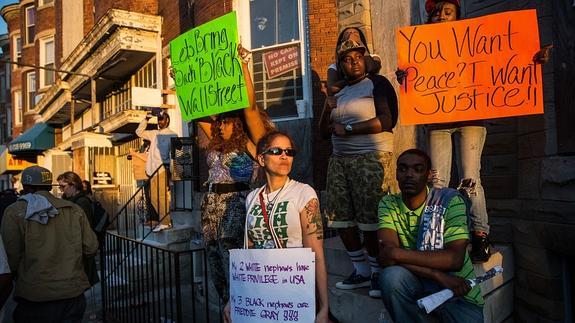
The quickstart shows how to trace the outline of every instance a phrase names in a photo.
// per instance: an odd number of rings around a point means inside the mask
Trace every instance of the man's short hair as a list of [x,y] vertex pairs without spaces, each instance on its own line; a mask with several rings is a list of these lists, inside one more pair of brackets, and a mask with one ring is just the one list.
[[400,154],[397,160],[397,161],[405,155],[415,155],[421,157],[424,161],[424,166],[425,164],[427,170],[431,170],[431,160],[428,154],[421,150],[417,149],[408,149]]

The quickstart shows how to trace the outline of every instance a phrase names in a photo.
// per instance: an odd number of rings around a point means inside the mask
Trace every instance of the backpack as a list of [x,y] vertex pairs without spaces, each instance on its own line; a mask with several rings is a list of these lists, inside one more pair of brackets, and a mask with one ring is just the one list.
[[102,242],[105,233],[110,222],[109,216],[107,212],[99,201],[93,201],[93,230],[97,236],[99,241]]

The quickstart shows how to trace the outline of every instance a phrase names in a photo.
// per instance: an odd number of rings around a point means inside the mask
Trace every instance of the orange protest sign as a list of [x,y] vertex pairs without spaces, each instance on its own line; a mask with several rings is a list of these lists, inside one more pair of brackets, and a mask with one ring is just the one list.
[[400,121],[402,125],[440,123],[517,116],[543,113],[543,101],[541,67],[533,63],[532,58],[539,49],[539,37],[536,10],[522,10],[451,22],[404,27],[397,30],[398,67],[408,73],[400,89]]

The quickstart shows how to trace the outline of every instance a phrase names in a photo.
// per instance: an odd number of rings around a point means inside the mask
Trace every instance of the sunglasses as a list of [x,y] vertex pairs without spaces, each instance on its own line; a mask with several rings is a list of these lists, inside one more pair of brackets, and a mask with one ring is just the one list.
[[282,154],[282,153],[286,153],[284,154],[289,157],[294,157],[296,153],[296,150],[291,148],[285,148],[285,149],[274,147],[276,148],[270,148],[263,153],[263,154],[274,155],[278,156]]

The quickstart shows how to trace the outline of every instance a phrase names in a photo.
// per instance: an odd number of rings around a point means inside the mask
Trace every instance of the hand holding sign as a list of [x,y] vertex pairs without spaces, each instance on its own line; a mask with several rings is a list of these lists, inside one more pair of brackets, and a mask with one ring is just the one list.
[[398,61],[399,69],[407,72],[400,90],[400,112],[402,124],[425,124],[484,119],[543,113],[543,98],[540,66],[533,63],[533,54],[539,50],[539,41],[536,10],[524,10],[504,13],[453,22],[400,28],[397,33]]

